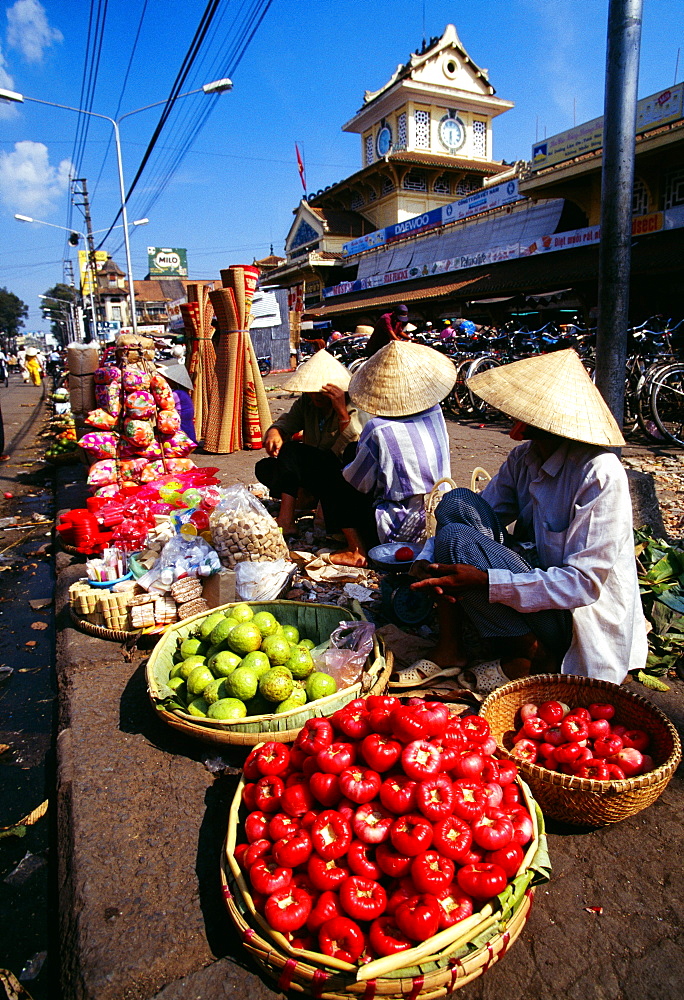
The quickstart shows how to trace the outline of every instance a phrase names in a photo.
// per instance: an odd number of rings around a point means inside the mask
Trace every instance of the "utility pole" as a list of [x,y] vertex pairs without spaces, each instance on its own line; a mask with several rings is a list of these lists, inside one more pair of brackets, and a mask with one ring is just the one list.
[[601,216],[601,236],[599,250],[599,271],[596,383],[619,426],[623,424],[626,366],[632,231],[632,209],[638,76],[643,0],[610,0],[608,23],[602,165]]
[[[75,206],[82,209],[86,226],[85,230],[87,238],[88,269],[96,315],[92,317],[92,328],[90,332],[91,340],[97,342],[98,337],[97,330],[97,320],[100,310],[100,304],[95,253],[95,250],[86,178],[77,178],[72,181],[72,199]],[[81,201],[76,201],[75,198],[81,198]]]

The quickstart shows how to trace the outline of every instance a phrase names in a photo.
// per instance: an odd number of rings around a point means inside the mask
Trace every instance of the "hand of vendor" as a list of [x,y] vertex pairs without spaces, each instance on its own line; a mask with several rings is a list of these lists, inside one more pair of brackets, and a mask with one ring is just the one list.
[[425,559],[419,559],[414,561],[409,570],[407,575],[414,577],[419,580],[423,580],[434,577],[434,565]]
[[277,457],[280,450],[283,444],[283,439],[281,433],[277,428],[272,426],[267,431],[263,440],[263,447],[269,457]]
[[345,391],[335,384],[330,383],[323,386],[320,391],[322,395],[327,397],[330,401],[334,410],[338,416],[341,429],[350,422],[350,417],[347,408],[346,396]]
[[487,572],[471,565],[463,564],[450,565],[433,563],[427,566],[433,575],[420,579],[411,585],[411,589],[415,590],[432,587],[437,595],[444,597],[447,601],[454,603],[458,600],[459,592],[467,588],[488,586],[488,576]]

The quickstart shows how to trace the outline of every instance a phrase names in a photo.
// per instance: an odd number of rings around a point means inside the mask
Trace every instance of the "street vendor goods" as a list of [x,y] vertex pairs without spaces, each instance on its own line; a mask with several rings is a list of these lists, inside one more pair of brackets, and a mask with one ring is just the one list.
[[[225,605],[172,626],[157,644],[146,666],[149,697],[163,719],[172,727],[205,742],[253,745],[265,739],[290,743],[309,719],[332,713],[354,699],[384,692],[392,667],[392,654],[383,655],[384,649],[371,624],[363,621],[361,611],[329,605],[280,600]],[[339,642],[344,658],[357,656],[338,635],[342,624],[371,633],[367,649],[351,677],[326,658],[329,647]]]
[[[602,825],[617,822],[653,804],[664,790],[681,760],[681,744],[676,730],[668,718],[648,700],[621,685],[573,675],[538,675],[513,681],[491,693],[481,707],[482,716],[489,722],[501,757],[516,762],[529,783],[545,815],[576,825]],[[525,726],[528,733],[537,731],[543,739],[533,739],[524,733]]]
[[[245,762],[243,781],[231,813],[225,856],[236,891],[228,911],[234,919],[240,915],[295,963],[320,967],[319,984],[345,973],[346,992],[364,991],[369,980],[389,995],[443,995],[458,986],[457,966],[487,942],[491,962],[502,909],[509,920],[535,880],[546,878],[548,865],[540,814],[511,762],[498,762],[492,755],[496,747],[486,721],[474,716],[457,717],[442,703],[372,697],[353,701],[330,717],[309,720],[291,749],[272,742],[256,746]],[[444,978],[430,984],[423,980],[423,973],[446,973]],[[415,979],[408,989],[398,976]],[[434,994],[429,987],[448,986]],[[264,963],[271,976],[279,973]]]

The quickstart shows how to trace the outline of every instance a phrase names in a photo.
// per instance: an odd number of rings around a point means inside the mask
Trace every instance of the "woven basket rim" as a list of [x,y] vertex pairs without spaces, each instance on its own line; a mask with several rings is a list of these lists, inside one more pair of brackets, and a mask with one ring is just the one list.
[[117,629],[112,629],[89,622],[76,614],[71,607],[69,609],[70,617],[76,626],[81,630],[97,637],[119,641],[125,641],[135,636],[139,637],[150,633],[144,633],[139,630],[135,630],[129,631]]
[[642,695],[630,691],[621,685],[599,679],[575,675],[553,674],[541,674],[514,680],[490,693],[480,708],[480,714],[486,718],[486,710],[510,694],[547,683],[560,684],[577,687],[590,688],[608,692],[619,692],[620,696],[632,700],[650,714],[669,733],[674,747],[667,761],[646,774],[621,780],[601,781],[562,774],[537,765],[519,761],[504,747],[499,744],[499,750],[507,759],[515,760],[521,772],[549,784],[572,791],[587,792],[602,795],[608,795],[647,788],[660,783],[671,777],[681,761],[682,753],[679,735],[674,725],[664,712]]
[[[225,893],[228,876],[232,879],[250,918],[259,925],[265,921],[254,909],[250,899],[246,898],[240,883],[244,877],[238,866],[231,849],[237,836],[238,815],[242,802],[242,793],[246,778],[243,774],[231,802],[229,813],[228,826],[221,853],[221,878]],[[313,959],[323,966],[357,973],[357,982],[369,979],[370,969],[366,975],[360,967],[336,960],[315,952],[305,952],[293,947],[277,932],[270,930],[271,940],[260,936],[258,929],[253,929],[253,934],[264,946],[267,952],[275,952],[282,958],[292,960],[298,958],[303,961]],[[532,791],[520,775],[516,779],[521,789],[533,820],[534,831],[532,839],[524,854],[524,858],[516,877],[533,872],[532,863],[544,834],[543,821],[540,827],[537,821],[537,807]],[[497,922],[497,910],[488,902],[481,905],[479,922],[469,927],[464,943],[471,942],[481,934],[487,925],[491,926]],[[507,918],[508,924],[535,893],[531,875],[525,890]],[[372,982],[398,982],[397,978],[380,975]],[[437,954],[445,952],[449,946],[445,943],[440,943],[436,950]],[[416,962],[418,966],[436,960],[427,956]],[[450,929],[459,941],[459,924]],[[476,913],[460,923],[464,926],[471,922]],[[420,942],[407,951],[407,956],[420,947]],[[431,940],[442,938],[446,932],[438,932]],[[414,966],[398,966],[408,970]],[[503,928],[496,936],[504,935]],[[480,950],[486,950],[488,946],[484,944]]]
[[[291,710],[286,713],[251,716],[234,720],[216,720],[193,716],[181,711],[170,711],[161,705],[151,663],[155,650],[153,650],[145,665],[148,695],[159,714],[165,721],[178,720],[186,727],[194,730],[199,734],[206,731],[230,735],[234,729],[237,736],[247,735],[238,728],[248,723],[253,724],[263,719],[269,719],[293,717],[311,706],[326,707],[333,704],[340,694],[358,689],[358,696],[364,697],[371,693],[376,684],[391,672],[392,660],[391,651],[383,649],[381,653],[387,665],[385,669],[380,671],[369,692],[361,694],[361,680],[350,686],[325,697]],[[341,613],[347,612],[352,616],[351,620],[363,620],[363,612],[333,604],[275,599],[270,601],[253,601],[249,602],[233,601],[172,624],[168,626],[158,640],[188,624],[206,618],[208,614],[242,603],[247,603],[251,606],[282,604],[307,608],[318,607]],[[272,730],[262,730],[259,738],[268,738]],[[374,644],[384,647],[381,637],[374,636]],[[299,730],[292,729],[292,740]]]

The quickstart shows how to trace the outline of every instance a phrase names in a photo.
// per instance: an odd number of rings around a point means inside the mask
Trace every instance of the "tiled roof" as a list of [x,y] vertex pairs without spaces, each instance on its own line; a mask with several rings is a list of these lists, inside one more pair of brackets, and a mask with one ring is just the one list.
[[355,299],[311,309],[307,309],[304,314],[305,318],[309,318],[353,312],[373,310],[380,307],[397,303],[419,301],[423,299],[429,299],[446,297],[467,286],[477,279],[468,279],[457,282],[451,281],[429,289],[421,288],[375,295],[362,299]]
[[457,159],[453,157],[433,153],[413,151],[400,151],[389,154],[389,162],[442,167],[446,170],[475,170],[479,173],[493,175],[509,169],[508,165],[500,163],[475,160]]

